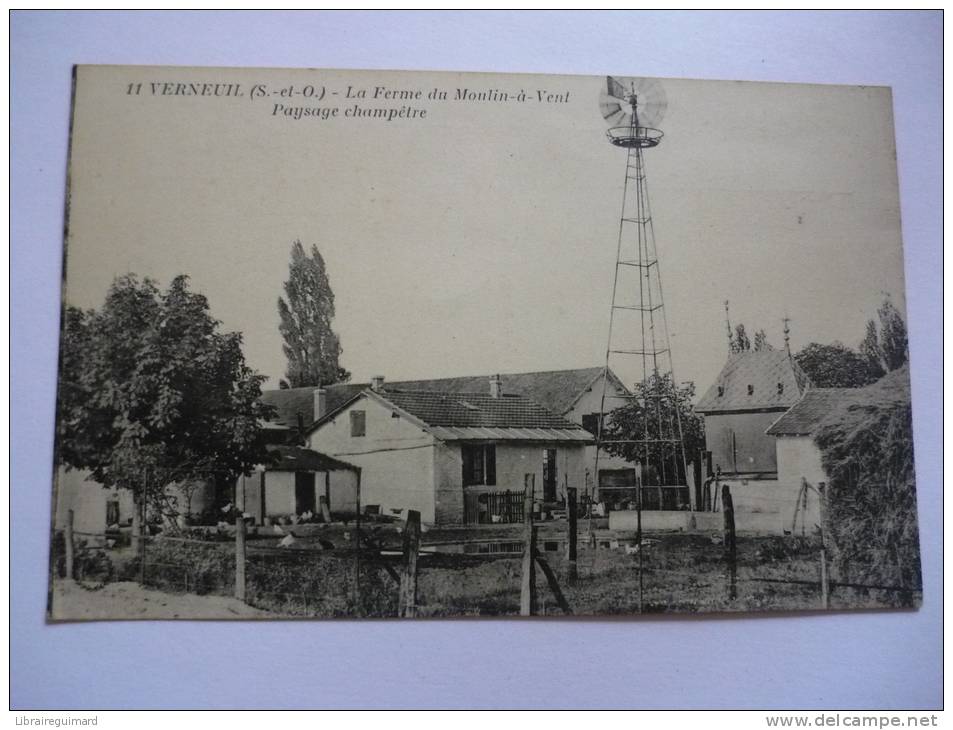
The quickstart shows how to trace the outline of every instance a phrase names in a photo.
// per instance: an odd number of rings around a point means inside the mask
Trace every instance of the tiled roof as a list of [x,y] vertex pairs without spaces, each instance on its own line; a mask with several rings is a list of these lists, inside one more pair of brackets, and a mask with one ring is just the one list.
[[269,422],[290,428],[297,428],[297,414],[301,414],[304,424],[308,426],[313,420],[313,388],[298,388],[274,390],[263,390],[260,398],[262,402],[275,408],[277,414],[271,418]]
[[[554,413],[561,414],[569,410],[578,397],[604,371],[603,367],[586,368],[509,374],[500,374],[503,393],[525,396]],[[385,382],[385,388],[390,389],[447,393],[489,393],[489,381],[492,374],[424,380]]]
[[841,403],[856,397],[860,389],[834,388],[815,388],[805,392],[801,399],[766,430],[767,435],[811,435],[824,418],[828,416],[835,407]]
[[[508,374],[501,374],[503,392],[527,397],[554,413],[563,414],[570,408],[578,397],[603,371],[602,367]],[[262,391],[262,401],[274,406],[278,412],[275,422],[290,428],[297,427],[297,414],[301,413],[305,426],[314,423],[313,395],[315,387],[298,388]],[[489,381],[491,374],[434,379],[385,382],[385,389],[447,393],[489,393]],[[326,412],[332,412],[362,391],[368,388],[369,384],[340,383],[326,386]]]
[[[298,414],[301,414],[304,426],[310,426],[314,421],[314,387],[299,387],[286,389],[266,390],[262,391],[261,401],[276,408],[277,414],[271,421],[289,428],[296,428],[298,423]],[[326,387],[327,395],[326,407],[328,411],[334,410],[355,395],[365,389],[368,385],[352,384],[337,384]]]
[[384,392],[377,395],[430,426],[437,427],[556,429],[579,431],[586,434],[581,427],[553,413],[537,403],[523,396],[505,394],[498,398],[482,393],[452,393],[405,391],[389,388]]
[[771,408],[786,408],[795,404],[810,385],[810,380],[793,359],[786,351],[769,349],[770,350],[733,352],[716,380],[695,406],[695,410],[702,413],[724,411],[740,411]]
[[358,467],[313,450],[291,445],[270,445],[266,447],[268,452],[277,460],[267,466],[266,471],[304,471],[315,472],[348,470],[357,471]]

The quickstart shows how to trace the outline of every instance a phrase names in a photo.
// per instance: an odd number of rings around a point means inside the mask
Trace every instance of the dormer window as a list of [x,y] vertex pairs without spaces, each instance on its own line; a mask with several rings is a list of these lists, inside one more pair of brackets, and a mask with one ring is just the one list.
[[719,385],[717,389],[717,393],[718,397],[723,397],[724,395],[724,386],[720,385]]
[[747,392],[749,396],[753,395],[754,391],[754,387],[751,383],[747,387]]
[[782,395],[784,391],[784,384],[780,382],[778,383],[777,384],[777,393],[778,395]]

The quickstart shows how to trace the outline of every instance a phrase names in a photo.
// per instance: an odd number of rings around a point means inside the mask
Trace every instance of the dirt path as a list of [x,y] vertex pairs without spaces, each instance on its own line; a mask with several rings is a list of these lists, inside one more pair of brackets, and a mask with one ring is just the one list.
[[274,618],[273,614],[247,605],[233,598],[218,596],[201,596],[193,594],[175,594],[144,588],[133,582],[123,582],[111,583],[98,590],[91,590],[72,581],[59,580],[54,583],[51,619],[67,621],[71,620],[188,619],[235,619]]

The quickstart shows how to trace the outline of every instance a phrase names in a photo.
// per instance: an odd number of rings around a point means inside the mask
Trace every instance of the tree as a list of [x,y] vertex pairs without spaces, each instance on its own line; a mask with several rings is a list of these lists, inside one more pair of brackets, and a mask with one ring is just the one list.
[[861,343],[859,348],[861,355],[865,358],[869,371],[878,373],[881,376],[886,373],[881,362],[879,338],[875,322],[872,319],[867,321],[865,336]]
[[746,333],[744,324],[739,323],[735,328],[734,336],[732,337],[731,348],[733,352],[739,352],[751,350],[751,343]]
[[829,388],[858,388],[874,382],[883,374],[882,370],[873,368],[867,357],[836,341],[830,345],[810,343],[794,356],[797,363],[808,376],[816,387]]
[[[680,418],[685,459],[691,461],[705,445],[703,420],[695,412],[692,406],[695,390],[694,383],[686,383],[676,388],[669,373],[663,376],[652,376],[634,386],[633,397],[627,404],[608,413],[602,435],[603,441],[659,440],[660,430],[663,438],[677,437]],[[682,452],[675,443],[661,443],[607,443],[602,447],[609,453],[647,465],[647,472],[652,477],[668,484],[686,484]]]
[[869,361],[874,369],[879,369],[881,373],[893,371],[904,365],[908,359],[908,338],[905,322],[888,295],[878,310],[878,321],[868,320],[865,336],[860,347],[861,352]]
[[146,502],[162,507],[168,485],[188,481],[231,480],[267,459],[260,435],[259,419],[268,418],[270,409],[259,403],[263,378],[247,367],[241,350],[241,334],[219,332],[219,322],[210,316],[206,297],[188,290],[188,277],[177,276],[163,293],[152,280],[129,275],[115,279],[100,310],[82,311],[72,307],[65,310],[59,374],[57,433],[57,461],[69,468],[90,469],[92,478],[106,487],[132,490],[137,505]]
[[335,315],[334,300],[324,260],[316,246],[312,245],[310,255],[305,253],[302,243],[296,240],[292,246],[288,280],[283,284],[287,301],[279,296],[278,305],[280,320],[279,330],[284,340],[283,350],[288,362],[285,379],[281,382],[282,387],[300,387],[325,385],[347,381],[351,374],[340,366],[338,360],[342,351],[337,335],[332,331],[331,323]]
[[736,353],[753,350],[757,351],[770,350],[774,348],[769,344],[765,330],[761,329],[755,333],[753,343],[747,334],[744,323],[739,323],[735,328],[731,338],[730,345],[731,351]]
[[772,350],[773,348],[768,342],[766,333],[764,329],[762,329],[755,333],[753,348],[756,351]]

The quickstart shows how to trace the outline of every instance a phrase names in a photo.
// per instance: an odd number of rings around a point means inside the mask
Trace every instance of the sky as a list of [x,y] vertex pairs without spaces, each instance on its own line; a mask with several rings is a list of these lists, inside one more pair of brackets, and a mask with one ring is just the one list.
[[[82,67],[78,73],[72,134],[66,298],[71,305],[99,307],[113,278],[131,271],[166,285],[175,274],[187,273],[225,329],[243,332],[246,360],[276,387],[285,367],[276,309],[294,240],[317,245],[326,262],[338,312],[333,324],[343,347],[341,362],[359,383],[378,373],[391,380],[595,366],[604,362],[626,153],[607,143],[598,101],[605,77],[124,67]],[[904,312],[900,222],[890,92],[885,88],[662,79],[668,105],[660,124],[665,139],[644,155],[676,375],[706,390],[727,358],[724,300],[730,300],[731,321],[766,331],[771,344],[782,346],[782,317],[791,317],[791,348],[838,340],[856,348],[885,294]],[[240,84],[241,95],[220,97],[176,95],[176,83]],[[427,116],[390,120],[344,117],[355,104],[362,109],[411,107]],[[274,105],[339,110],[335,118],[286,117]],[[376,88],[420,94],[419,99],[347,98]],[[511,101],[453,101],[458,87],[496,98],[507,92]],[[448,91],[445,101],[426,98],[433,88]],[[255,84],[265,85],[267,96],[254,96]]]

